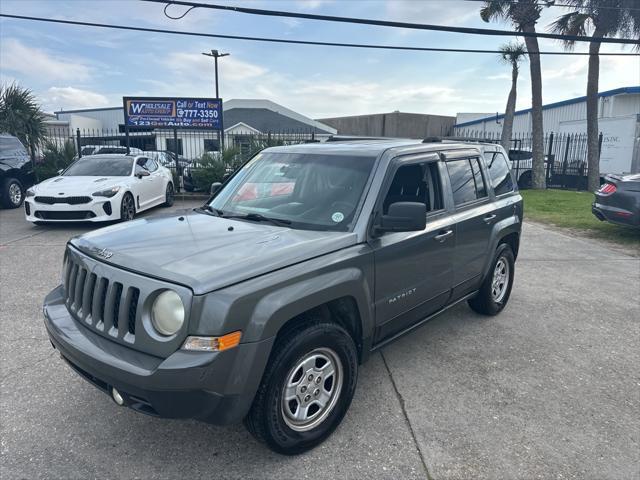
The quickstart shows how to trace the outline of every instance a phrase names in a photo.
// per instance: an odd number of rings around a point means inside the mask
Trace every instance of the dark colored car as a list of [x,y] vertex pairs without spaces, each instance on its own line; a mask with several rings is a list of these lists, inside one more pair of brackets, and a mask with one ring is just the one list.
[[194,182],[191,171],[192,162],[179,155],[178,156],[178,164],[176,170],[176,153],[169,151],[160,150],[156,151],[145,151],[142,153],[159,162],[163,166],[170,169],[174,172],[179,171],[182,175],[182,186],[187,191],[192,191],[195,189]]
[[18,138],[7,134],[0,134],[0,205],[5,208],[17,208],[21,206],[24,200],[26,189],[35,184],[35,174],[33,168],[33,164],[27,151]]
[[503,148],[492,144],[429,143],[388,140],[350,141],[267,148],[235,172],[203,207],[169,216],[140,219],[73,238],[66,248],[61,284],[44,301],[45,325],[52,344],[75,371],[123,405],[153,416],[198,419],[218,424],[243,421],[253,435],[278,453],[296,454],[317,446],[339,425],[354,396],[359,367],[374,352],[459,302],[467,302],[475,312],[495,316],[507,305],[513,282],[522,222],[522,201]]
[[595,200],[592,206],[592,213],[600,220],[633,227],[640,228],[640,174],[631,174],[629,175],[607,175],[604,183],[599,190],[595,192]]

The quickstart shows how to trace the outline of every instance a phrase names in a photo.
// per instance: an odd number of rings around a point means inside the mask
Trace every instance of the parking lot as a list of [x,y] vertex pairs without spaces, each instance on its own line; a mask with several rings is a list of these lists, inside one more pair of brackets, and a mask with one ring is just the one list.
[[[598,243],[569,236],[536,224],[525,224],[513,293],[507,309],[496,318],[481,317],[462,304],[376,354],[361,368],[356,397],[343,423],[324,445],[300,457],[280,457],[256,442],[241,426],[218,427],[191,421],[161,420],[118,407],[112,400],[72,372],[51,347],[42,322],[41,306],[44,295],[58,284],[65,241],[92,226],[31,226],[20,210],[0,210],[0,376],[1,448],[0,475],[1,479],[34,478],[69,479],[84,478],[307,478],[311,479],[356,478],[627,479],[640,477],[640,258],[614,251]],[[194,206],[178,201],[173,209]],[[164,213],[167,209],[154,209],[148,215]]]

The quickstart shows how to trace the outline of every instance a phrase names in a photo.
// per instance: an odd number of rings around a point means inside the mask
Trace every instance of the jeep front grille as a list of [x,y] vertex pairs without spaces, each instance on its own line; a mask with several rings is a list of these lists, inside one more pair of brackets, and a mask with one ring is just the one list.
[[[140,290],[132,286],[124,287],[122,283],[109,281],[107,277],[98,277],[95,273],[91,273],[83,266],[69,259],[66,265],[66,270],[64,275],[65,287],[65,302],[69,311],[79,319],[101,331],[118,338],[126,337],[126,333],[135,337],[136,327],[136,319],[140,297]],[[133,341],[133,337],[128,340]]]

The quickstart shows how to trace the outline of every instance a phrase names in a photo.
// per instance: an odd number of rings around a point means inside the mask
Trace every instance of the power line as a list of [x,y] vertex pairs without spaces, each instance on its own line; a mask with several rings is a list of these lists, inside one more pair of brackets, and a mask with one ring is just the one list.
[[[322,46],[389,50],[458,53],[500,54],[500,50],[465,49],[430,47],[397,46],[391,45],[363,44],[299,40],[263,37],[257,37],[217,34],[213,34],[201,32],[192,32],[173,30],[99,23],[56,19],[8,14],[0,13],[0,17],[31,21],[81,26],[104,28],[133,31],[200,37],[217,38],[224,39],[302,45]],[[589,52],[543,51],[538,52],[527,52],[531,54],[578,56],[588,56]],[[626,53],[598,53],[602,56],[640,56],[640,53]]]
[[496,36],[513,36],[546,38],[566,41],[607,43],[640,45],[640,40],[621,38],[599,38],[595,40],[590,37],[537,32],[523,32],[503,30],[468,27],[460,27],[378,20],[349,17],[322,15],[283,11],[258,9],[225,5],[208,4],[181,0],[140,0],[145,2],[180,5],[184,6],[229,11],[254,15],[282,17],[287,18],[297,18],[333,22],[358,24],[422,30]]

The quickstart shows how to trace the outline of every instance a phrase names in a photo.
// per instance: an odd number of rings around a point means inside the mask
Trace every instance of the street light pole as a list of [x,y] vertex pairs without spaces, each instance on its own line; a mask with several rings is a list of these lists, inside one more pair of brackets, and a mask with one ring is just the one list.
[[[214,58],[215,78],[215,88],[216,98],[220,99],[219,91],[218,68],[218,58],[230,55],[229,53],[221,53],[217,50],[211,50],[211,53],[202,53],[203,55]],[[218,136],[220,152],[222,153],[224,146],[224,136],[223,113],[223,109],[221,104],[221,111],[220,128],[218,131]]]

